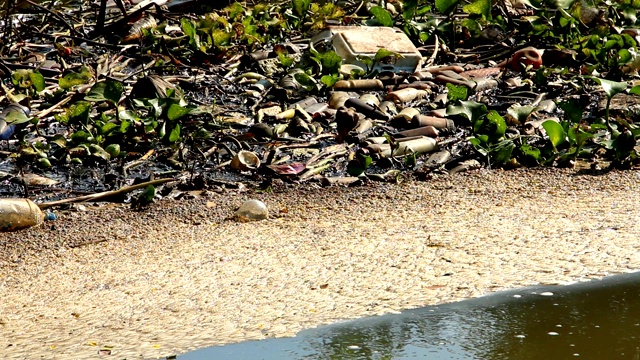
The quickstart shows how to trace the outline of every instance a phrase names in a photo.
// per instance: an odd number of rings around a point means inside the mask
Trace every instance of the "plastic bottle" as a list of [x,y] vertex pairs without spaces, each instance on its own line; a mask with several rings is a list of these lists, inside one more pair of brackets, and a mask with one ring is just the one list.
[[238,221],[242,222],[246,222],[262,220],[268,218],[268,209],[263,202],[258,200],[253,199],[247,201],[243,203],[240,207],[235,213],[235,217]]
[[28,199],[0,199],[0,232],[14,231],[34,226],[41,224],[45,220],[54,220],[56,216],[51,213],[44,214],[36,203]]

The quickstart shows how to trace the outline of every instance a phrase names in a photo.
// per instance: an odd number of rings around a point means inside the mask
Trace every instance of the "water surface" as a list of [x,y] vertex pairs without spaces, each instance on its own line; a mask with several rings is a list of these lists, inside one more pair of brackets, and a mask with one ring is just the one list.
[[294,338],[271,339],[207,348],[178,356],[178,360],[233,359],[457,359],[640,359],[640,273],[612,276],[606,279],[566,286],[538,287],[506,292],[461,302],[406,311],[400,314],[366,318],[303,331]]

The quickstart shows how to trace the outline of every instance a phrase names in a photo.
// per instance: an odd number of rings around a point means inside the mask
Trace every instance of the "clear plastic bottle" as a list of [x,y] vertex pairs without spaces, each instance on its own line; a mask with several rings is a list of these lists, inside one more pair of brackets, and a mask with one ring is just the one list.
[[54,220],[56,216],[51,213],[43,213],[41,209],[32,201],[28,199],[10,199],[0,199],[0,232],[14,231],[34,226],[41,224],[45,220]]
[[268,208],[263,202],[258,200],[253,199],[247,201],[243,203],[240,207],[235,213],[235,217],[238,221],[242,222],[246,222],[262,220],[268,218]]

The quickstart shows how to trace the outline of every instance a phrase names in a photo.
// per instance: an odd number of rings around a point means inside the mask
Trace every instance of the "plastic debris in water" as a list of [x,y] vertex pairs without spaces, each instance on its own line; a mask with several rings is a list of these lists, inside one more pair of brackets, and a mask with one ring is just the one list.
[[253,199],[247,201],[241,205],[239,209],[235,213],[235,219],[240,222],[246,222],[263,220],[268,218],[268,208],[263,202],[258,200]]

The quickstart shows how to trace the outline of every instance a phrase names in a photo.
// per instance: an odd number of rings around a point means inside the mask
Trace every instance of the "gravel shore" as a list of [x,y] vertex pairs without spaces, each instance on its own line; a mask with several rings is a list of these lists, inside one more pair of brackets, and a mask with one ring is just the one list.
[[[58,221],[18,233],[0,233],[0,359],[119,359],[152,358],[183,353],[191,349],[246,340],[293,335],[300,330],[337,321],[470,298],[505,289],[540,284],[561,284],[640,270],[640,208],[640,172],[612,172],[599,175],[581,174],[575,170],[546,170],[488,171],[437,177],[429,181],[394,184],[372,184],[354,188],[306,186],[260,193],[231,190],[204,193],[192,200],[163,200],[140,212],[123,205],[93,206],[58,211]],[[272,214],[266,221],[243,223],[227,220],[235,208],[250,197],[265,201]]]

